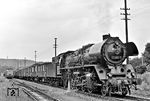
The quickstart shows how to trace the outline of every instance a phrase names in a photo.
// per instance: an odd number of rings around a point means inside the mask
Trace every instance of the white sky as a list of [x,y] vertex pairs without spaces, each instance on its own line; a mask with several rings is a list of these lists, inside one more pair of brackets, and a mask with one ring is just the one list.
[[[119,14],[124,12],[119,9],[124,6],[124,0],[0,0],[0,58],[15,58],[23,59],[25,57],[28,59],[34,59],[34,51],[37,50],[37,61],[51,61],[51,57],[54,56],[54,50],[53,46],[54,42],[54,38],[57,37],[58,39],[58,49],[57,53],[64,52],[68,50],[75,50],[81,47],[86,44],[91,43],[96,43],[102,41],[102,35],[109,33],[113,36],[118,36],[125,43],[124,21],[119,19],[125,17]],[[150,0],[128,0],[128,6],[131,10],[129,11],[131,20],[129,22],[129,41],[133,41],[137,44],[140,54],[144,51],[146,43],[150,41],[150,19],[149,21],[150,15]]]

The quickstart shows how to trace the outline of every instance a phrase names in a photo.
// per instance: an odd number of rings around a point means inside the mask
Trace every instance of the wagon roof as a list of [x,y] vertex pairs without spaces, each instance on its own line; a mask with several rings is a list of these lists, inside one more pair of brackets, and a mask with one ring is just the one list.
[[38,62],[38,63],[28,66],[24,68],[19,68],[14,71],[17,71],[22,70],[28,68],[41,65],[52,64],[51,62]]

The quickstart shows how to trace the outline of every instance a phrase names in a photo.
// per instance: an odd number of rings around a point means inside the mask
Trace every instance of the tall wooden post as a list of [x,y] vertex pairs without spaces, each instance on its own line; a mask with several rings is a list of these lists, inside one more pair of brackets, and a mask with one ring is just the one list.
[[57,38],[53,38],[55,39],[54,49],[55,47],[55,65],[56,73],[55,71],[56,74],[55,75],[57,76],[57,58],[56,60],[57,52]]
[[[124,0],[124,8],[122,8],[120,9],[125,11],[125,13],[122,13],[120,14],[125,16],[125,18],[121,20],[125,20],[125,27],[126,39],[126,43],[128,43],[128,20],[131,20],[129,19],[128,19],[128,15],[131,15],[127,13],[127,10],[130,10],[130,8],[127,8],[127,0]],[[128,65],[129,61],[129,57],[127,57],[127,61],[126,61]]]
[[34,53],[35,51],[35,65],[36,63],[37,54],[36,56],[37,51],[35,49]]

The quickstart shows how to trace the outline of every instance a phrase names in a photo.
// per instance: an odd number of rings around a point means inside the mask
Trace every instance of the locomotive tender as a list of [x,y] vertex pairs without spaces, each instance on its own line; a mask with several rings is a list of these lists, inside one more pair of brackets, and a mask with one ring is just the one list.
[[[103,96],[108,95],[106,94],[111,95],[111,93],[121,93],[124,97],[128,92],[130,95],[130,86],[132,85],[136,85],[136,77],[135,72],[133,68],[130,64],[123,64],[123,63],[128,56],[133,56],[138,55],[138,50],[136,46],[133,42],[125,43],[124,43],[117,37],[112,37],[109,35],[104,35],[103,37],[103,41],[100,43],[94,44],[90,44],[86,45],[79,49],[75,51],[68,51],[64,53],[62,53],[52,59],[52,63],[46,63],[50,65],[45,66],[45,63],[41,64],[37,64],[15,72],[15,76],[27,79],[50,83],[51,85],[67,87],[68,85],[68,81],[71,82],[71,89],[75,89],[89,92],[90,93],[97,91],[100,91]],[[41,69],[41,76],[39,72],[38,73],[40,67],[44,69]],[[50,74],[48,75],[45,74]]]

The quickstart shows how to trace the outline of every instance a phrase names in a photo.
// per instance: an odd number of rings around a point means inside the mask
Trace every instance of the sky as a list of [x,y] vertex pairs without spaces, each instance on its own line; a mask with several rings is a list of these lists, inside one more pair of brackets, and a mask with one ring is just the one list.
[[[51,61],[51,59],[54,55],[54,38],[58,38],[57,42],[58,46],[57,50],[57,54],[70,50],[75,50],[82,47],[84,45],[91,43],[98,43],[102,41],[102,35],[110,33],[112,37],[113,36],[118,36],[125,43],[125,25],[124,20],[120,20],[125,17],[119,13],[124,13],[124,11],[119,9],[124,7],[124,0],[0,0],[0,58],[19,59],[30,59],[34,60],[34,51],[37,50],[37,61]],[[146,43],[150,41],[150,19],[149,21],[150,15],[150,0],[128,0],[127,2],[130,9],[128,12],[132,15],[128,17],[132,20],[129,20],[129,41],[135,42],[139,50],[139,56],[144,51]]]

